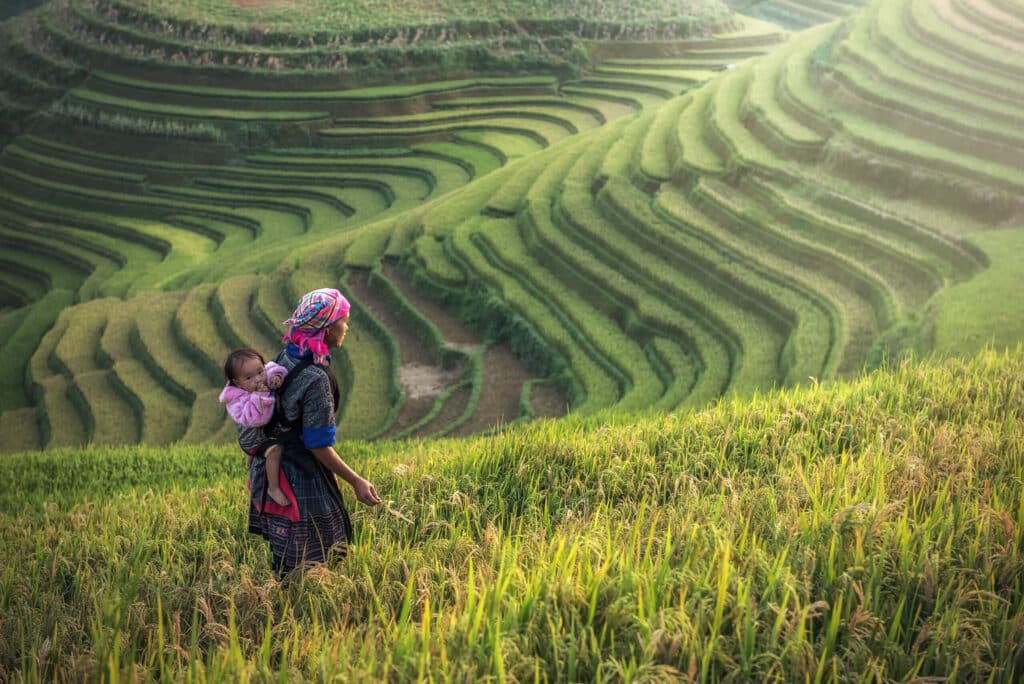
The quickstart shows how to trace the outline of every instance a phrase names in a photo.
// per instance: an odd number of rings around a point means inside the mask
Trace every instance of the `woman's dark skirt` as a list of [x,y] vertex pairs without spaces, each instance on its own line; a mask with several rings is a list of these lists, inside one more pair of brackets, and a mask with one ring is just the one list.
[[351,537],[351,523],[334,476],[319,463],[310,451],[289,449],[281,462],[281,486],[291,503],[291,507],[280,507],[266,496],[265,460],[261,458],[254,458],[249,474],[250,490],[249,532],[262,536],[269,542],[278,572],[282,574],[294,568],[328,561],[332,556],[343,555],[347,544]]

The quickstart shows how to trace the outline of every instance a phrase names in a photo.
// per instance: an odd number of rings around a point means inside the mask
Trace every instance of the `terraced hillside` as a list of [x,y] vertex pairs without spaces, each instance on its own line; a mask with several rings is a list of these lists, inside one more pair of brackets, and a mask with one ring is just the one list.
[[828,22],[839,17],[849,15],[864,5],[864,0],[730,0],[730,6],[748,15],[775,22],[791,30],[801,30],[817,24]]
[[292,304],[305,289],[336,284],[355,302],[354,330],[334,366],[345,389],[340,429],[352,438],[469,434],[536,415],[688,409],[719,397],[851,373],[881,356],[929,346],[934,296],[985,269],[991,260],[969,237],[981,231],[1024,226],[1021,43],[1011,21],[1023,14],[1017,0],[891,0],[785,38],[778,25],[736,16],[729,32],[700,39],[592,41],[579,74],[552,65],[520,75],[466,74],[464,78],[353,88],[262,66],[198,64],[166,54],[166,41],[146,21],[118,25],[108,10],[120,3],[58,2],[29,17],[35,38],[4,46],[26,52],[19,64],[47,62],[61,79],[23,109],[32,112],[53,98],[44,115],[29,114],[0,156],[4,367],[0,423],[17,437],[8,449],[71,444],[230,440],[233,430],[216,404],[219,363],[229,348],[246,343],[271,353]]

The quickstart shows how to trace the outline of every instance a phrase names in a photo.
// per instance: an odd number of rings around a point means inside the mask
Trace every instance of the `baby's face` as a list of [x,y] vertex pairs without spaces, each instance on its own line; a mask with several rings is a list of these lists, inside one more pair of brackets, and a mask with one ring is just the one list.
[[238,369],[233,381],[236,386],[248,392],[264,392],[268,391],[268,386],[266,373],[264,364],[257,358],[247,358]]

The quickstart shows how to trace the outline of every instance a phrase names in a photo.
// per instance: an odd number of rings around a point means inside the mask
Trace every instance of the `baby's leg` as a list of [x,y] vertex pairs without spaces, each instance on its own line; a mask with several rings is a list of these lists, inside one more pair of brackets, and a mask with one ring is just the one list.
[[274,502],[282,506],[290,506],[291,502],[286,496],[280,487],[280,468],[282,453],[282,448],[279,444],[268,448],[264,454],[266,462],[265,466],[267,481],[267,493]]

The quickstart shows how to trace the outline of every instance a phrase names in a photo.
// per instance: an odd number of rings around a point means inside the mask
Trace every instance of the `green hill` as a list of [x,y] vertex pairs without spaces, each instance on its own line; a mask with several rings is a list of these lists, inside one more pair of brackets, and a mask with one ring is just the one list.
[[927,364],[907,363],[845,382],[823,383],[719,403],[702,411],[607,423],[569,419],[539,422],[484,439],[343,445],[342,454],[375,482],[387,505],[354,511],[357,536],[350,554],[333,568],[313,571],[285,586],[272,579],[265,544],[245,534],[243,460],[235,448],[191,447],[58,450],[0,458],[0,521],[4,526],[0,586],[0,669],[13,680],[161,678],[206,681],[326,680],[662,681],[743,679],[752,681],[961,679],[967,681],[1015,681],[1024,667],[1021,650],[1024,447],[1024,351]]
[[[1011,345],[1024,336],[1014,285],[1022,270],[1002,253],[1024,223],[1021,46],[1013,0],[747,3],[742,9],[799,13],[812,27],[796,33],[711,3],[678,4],[655,27],[651,4],[580,4],[612,13],[621,30],[591,32],[543,3],[501,5],[524,17],[520,32],[498,24],[385,40],[368,25],[299,29],[264,6],[152,2],[143,10],[119,0],[59,0],[3,25],[3,109],[9,141],[0,155],[0,340],[0,426],[17,428],[4,447],[230,442],[231,429],[217,405],[218,367],[227,350],[244,342],[272,354],[292,304],[308,288],[336,285],[355,301],[354,331],[334,368],[347,398],[339,409],[340,429],[349,438],[458,436],[541,417],[699,409],[718,399],[857,374],[911,353],[973,354],[989,340]],[[317,4],[296,3],[295,22]],[[453,23],[470,6],[452,2]],[[429,11],[412,2],[401,12]]]

